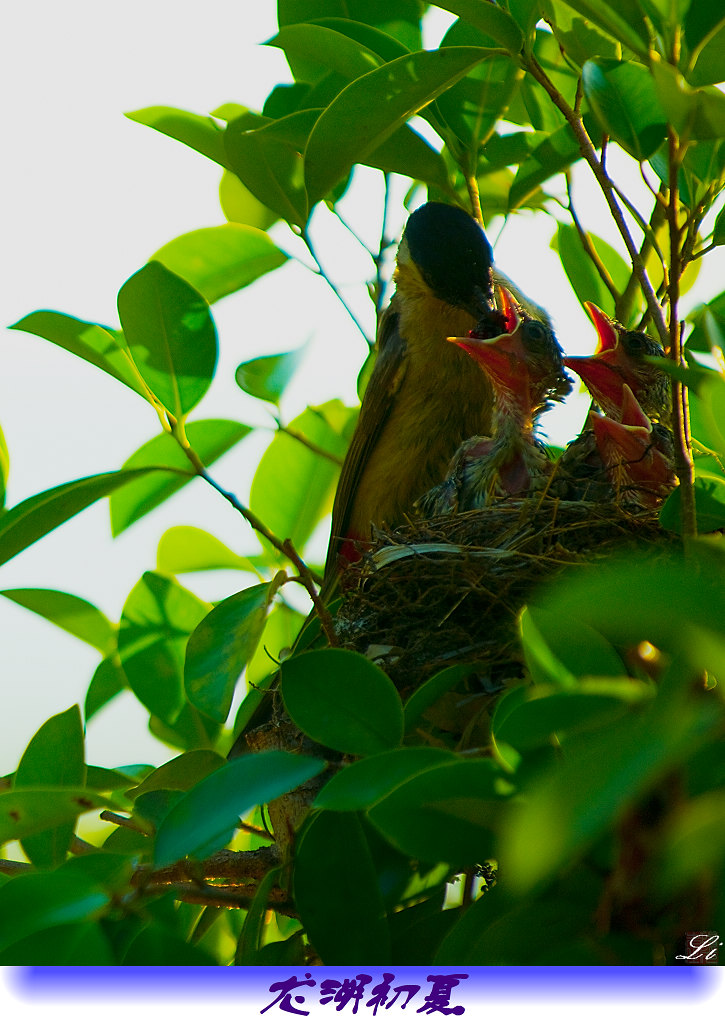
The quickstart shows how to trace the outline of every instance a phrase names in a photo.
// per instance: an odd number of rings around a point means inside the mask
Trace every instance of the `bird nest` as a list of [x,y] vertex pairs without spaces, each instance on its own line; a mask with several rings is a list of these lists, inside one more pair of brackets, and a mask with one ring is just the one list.
[[493,694],[509,681],[524,676],[517,622],[519,612],[537,586],[573,564],[591,563],[622,547],[638,547],[646,543],[669,544],[671,536],[658,526],[657,511],[631,513],[614,504],[545,499],[503,499],[484,509],[411,522],[393,531],[377,531],[373,546],[342,580],[345,595],[335,623],[341,644],[370,656],[390,675],[404,698],[434,673],[454,664],[471,663],[477,666],[475,690]]

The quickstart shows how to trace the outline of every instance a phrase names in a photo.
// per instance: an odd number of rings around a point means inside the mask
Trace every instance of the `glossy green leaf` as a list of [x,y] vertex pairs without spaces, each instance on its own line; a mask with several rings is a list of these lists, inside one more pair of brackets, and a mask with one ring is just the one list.
[[102,909],[109,900],[98,884],[89,879],[64,874],[60,872],[21,875],[10,879],[0,889],[0,949],[4,949],[20,940],[41,930],[70,922],[87,920]]
[[462,664],[450,666],[436,673],[414,692],[405,703],[404,709],[406,734],[414,730],[421,717],[430,706],[462,680],[476,671],[475,666]]
[[[251,487],[250,506],[259,518],[279,537],[289,537],[297,549],[301,549],[322,517],[330,510],[339,473],[339,466],[308,448],[286,433],[278,432],[260,460]],[[341,460],[344,456],[357,413],[334,400],[322,406],[310,408],[287,424],[291,430],[308,439],[317,447]],[[275,560],[279,556],[262,540],[263,546]]]
[[687,338],[687,347],[692,350],[700,352],[709,352],[714,347],[725,347],[725,293],[721,293],[705,304],[697,308],[691,318],[694,323],[693,329]]
[[9,468],[9,454],[6,441],[2,430],[0,427],[0,511],[5,503],[6,490]]
[[500,812],[497,806],[500,800],[496,785],[499,773],[492,760],[471,760],[441,765],[422,772],[400,785],[368,811],[368,816],[377,829],[398,849],[408,855],[430,863],[441,861],[459,867],[482,862],[493,854],[492,829]]
[[98,922],[78,920],[73,922],[40,929],[9,945],[2,952],[3,964],[22,966],[28,965],[57,967],[66,966],[115,966],[116,962],[110,944]]
[[101,498],[149,473],[149,468],[143,468],[98,474],[56,486],[29,498],[5,512],[0,521],[0,565],[5,562]]
[[[389,29],[397,27],[389,24],[387,32],[372,24],[367,24],[360,20],[338,17],[323,17],[314,19],[316,24],[325,27],[350,38],[380,58],[382,62],[388,62],[410,51],[411,47]],[[372,6],[367,3],[366,8],[367,13],[371,12]],[[419,48],[417,41],[413,48]],[[392,8],[388,8],[388,13],[392,13]]]
[[81,814],[99,808],[115,807],[113,803],[90,790],[79,787],[44,786],[40,787],[16,789],[0,793],[0,844],[16,839],[21,839],[75,820]]
[[84,706],[84,717],[87,722],[104,706],[127,686],[126,678],[121,667],[117,652],[114,653],[100,662],[93,675],[86,694]]
[[[146,443],[126,460],[121,470],[128,471],[143,467],[156,468],[112,497],[110,504],[112,535],[116,536],[162,503],[192,480],[196,474],[178,442],[167,433],[162,433]],[[251,432],[252,428],[233,420],[209,419],[187,423],[185,430],[190,445],[205,466],[209,466]]]
[[[20,761],[15,774],[14,785],[16,789],[56,786],[65,787],[83,787],[86,783],[86,770],[84,752],[84,736],[79,707],[75,705],[66,711],[52,717],[43,724],[30,741]],[[30,862],[40,868],[54,867],[63,862],[75,831],[75,821],[69,821],[64,824],[50,830],[27,836],[23,842],[23,849]]]
[[148,774],[139,785],[129,790],[127,795],[134,800],[143,794],[157,790],[188,790],[225,763],[224,757],[209,749],[197,749],[183,753]]
[[381,60],[377,54],[356,40],[326,25],[303,23],[284,26],[267,44],[283,50],[291,66],[295,63],[299,69],[303,63],[311,71],[306,80],[313,83],[329,71],[334,71],[349,80],[355,79],[380,66]]
[[[573,616],[565,622],[542,605],[528,605],[521,617],[522,643],[534,682],[560,682],[567,687],[570,676],[621,676],[627,674],[621,658],[612,645],[595,629]],[[529,660],[532,638],[532,625],[539,637],[543,639],[548,649],[559,664],[564,667],[565,678],[548,678],[545,671],[539,673],[533,659]]]
[[184,666],[184,684],[187,700],[204,714],[221,723],[228,717],[237,682],[256,649],[263,631],[269,605],[280,584],[276,580],[271,583],[262,583],[235,594],[219,603],[199,624],[189,638]]
[[641,162],[653,154],[661,144],[666,132],[667,114],[660,104],[655,84],[647,69],[633,62],[608,60],[598,58],[586,62],[582,74],[584,92],[604,131],[622,146],[632,157]]
[[[366,835],[356,813],[322,812],[314,817],[304,830],[297,847],[293,872],[293,882],[297,907],[311,943],[327,965],[360,964],[385,964],[390,962],[390,942],[383,900],[373,858]],[[355,927],[340,928],[340,909],[343,905]],[[330,899],[330,879],[334,879],[335,899]]]
[[141,703],[164,722],[172,724],[184,704],[183,673],[186,645],[191,633],[210,610],[210,606],[173,580],[155,573],[147,572],[129,594],[123,609],[119,630],[119,654],[122,666],[129,685]]
[[398,128],[485,57],[485,53],[474,47],[454,47],[443,50],[419,52],[401,57],[359,78],[344,89],[322,113],[312,129],[305,153],[305,180],[310,207],[325,196],[335,184],[355,163],[363,160]]
[[[504,113],[523,74],[517,63],[510,58],[492,55],[442,94],[437,101],[437,109],[454,132],[467,152],[474,158],[480,145],[492,132],[497,121]],[[441,46],[465,46],[496,47],[496,41],[463,22],[459,21],[454,24],[443,39]]]
[[306,140],[319,113],[316,108],[293,113],[258,129],[249,130],[232,122],[225,133],[224,142],[230,167],[249,191],[263,204],[290,223],[303,228],[308,218],[308,206],[303,177],[302,154]]
[[577,0],[565,0],[568,5],[588,20],[606,31],[611,37],[630,49],[642,59],[648,60],[648,42],[647,31],[639,7],[631,3],[631,0]]
[[[697,530],[701,533],[708,533],[725,528],[725,478],[709,473],[701,473],[694,478],[694,488]],[[660,512],[660,523],[664,528],[677,533],[683,533],[681,490],[679,486],[667,499]]]
[[521,206],[534,195],[542,183],[571,166],[581,155],[576,139],[568,125],[563,125],[551,133],[547,138],[533,149],[529,158],[524,161],[519,168],[510,189],[509,204],[511,209]]
[[422,9],[418,0],[279,0],[276,7],[279,26],[334,17],[366,24],[392,35],[409,49],[418,48],[422,45],[420,23]]
[[151,106],[125,114],[131,120],[150,127],[186,145],[224,167],[228,167],[223,144],[223,132],[211,117],[196,114],[181,109],[164,106]]
[[109,374],[148,400],[147,391],[134,367],[130,351],[121,332],[63,314],[55,311],[43,310],[29,314],[10,328],[30,333],[49,341]]
[[705,44],[698,52],[694,65],[687,75],[689,82],[694,86],[699,86],[720,83],[725,79],[725,19],[710,36]]
[[529,698],[512,709],[495,731],[496,743],[506,743],[520,752],[555,743],[565,746],[567,737],[589,730],[603,727],[625,716],[631,705],[641,703],[653,697],[652,688],[636,680],[624,679],[588,681],[576,691],[539,694],[540,686],[529,694]]
[[725,379],[718,373],[707,379],[698,390],[698,394],[701,400],[701,408],[702,416],[707,428],[709,446],[725,456]]
[[491,37],[501,46],[506,49],[512,54],[518,54],[523,47],[523,36],[521,30],[510,14],[501,7],[497,7],[491,4],[484,5],[475,0],[446,0],[435,5],[455,14],[481,32]]
[[125,336],[141,375],[153,393],[177,419],[186,415],[205,394],[213,377],[217,356],[216,330],[207,302],[191,285],[159,263],[152,261],[125,282],[118,295],[118,309]]
[[156,835],[154,861],[159,867],[187,856],[202,858],[226,846],[237,827],[239,820],[253,808],[290,791],[321,772],[326,764],[322,761],[282,751],[269,751],[235,759],[213,772],[182,797],[160,824]]
[[284,391],[306,353],[306,345],[290,351],[256,358],[240,364],[235,373],[235,378],[238,385],[244,392],[256,398],[278,405]]
[[684,760],[716,720],[715,709],[661,698],[649,709],[607,726],[597,734],[588,733],[578,746],[570,745],[566,760],[555,765],[530,792],[527,801],[518,807],[503,838],[501,858],[507,865],[507,878],[517,891],[527,890],[550,876],[588,846],[639,797],[676,765]]
[[255,964],[262,945],[262,940],[268,909],[269,894],[275,885],[279,885],[280,877],[280,868],[272,868],[260,882],[247,912],[242,930],[239,936],[234,959],[234,966]]
[[393,684],[384,672],[363,656],[354,652],[337,649],[304,652],[284,662],[281,668],[281,691],[288,713],[301,730],[321,744],[352,754],[374,754],[397,746],[402,739],[403,715],[401,702]]
[[451,751],[431,747],[419,747],[393,750],[367,757],[344,768],[333,776],[316,797],[314,803],[315,807],[327,810],[340,811],[364,810],[373,805],[401,784],[430,768],[457,759]]
[[[578,231],[574,225],[560,223],[554,240],[565,272],[580,303],[592,301],[611,317],[615,314],[614,298],[603,282],[582,244]],[[599,256],[610,275],[617,291],[622,294],[627,285],[630,274],[628,264],[618,252],[601,238],[590,234],[589,241]]]
[[59,591],[35,588],[0,590],[0,595],[39,615],[104,653],[108,650],[114,635],[113,627],[104,614],[89,602],[74,595]]
[[120,966],[163,967],[172,964],[176,967],[206,967],[219,966],[218,961],[205,950],[185,941],[176,933],[164,925],[153,922],[141,930],[133,939],[124,953]]
[[253,686],[258,685],[269,673],[274,672],[285,654],[291,650],[305,621],[305,617],[301,614],[283,603],[277,603],[272,608],[267,617],[259,644],[247,667],[247,678]]
[[544,7],[551,30],[569,58],[581,67],[589,58],[598,57],[614,59],[621,59],[621,45],[609,33],[603,32],[592,22],[584,18],[564,0],[544,0]]
[[86,765],[86,783],[88,787],[100,793],[113,793],[124,791],[136,783],[132,775],[120,770],[116,770],[94,765]]
[[288,258],[272,241],[264,231],[242,224],[228,223],[216,227],[202,228],[177,237],[157,251],[150,259],[160,263],[194,287],[211,304],[225,296],[244,288],[260,277],[282,265]]
[[229,222],[245,225],[265,231],[273,225],[278,219],[277,215],[258,200],[240,180],[237,176],[230,171],[225,170],[222,176],[219,187],[219,200],[224,215]]
[[693,90],[674,68],[663,62],[655,62],[652,66],[652,75],[660,105],[666,112],[668,119],[680,134],[686,133],[692,141],[713,139],[718,140],[725,137],[725,95],[715,87],[708,86]]
[[215,536],[197,527],[189,526],[175,526],[166,531],[161,537],[157,550],[157,568],[159,572],[175,575],[180,573],[220,569],[231,569],[249,572],[259,575],[255,563],[246,557],[235,553]]

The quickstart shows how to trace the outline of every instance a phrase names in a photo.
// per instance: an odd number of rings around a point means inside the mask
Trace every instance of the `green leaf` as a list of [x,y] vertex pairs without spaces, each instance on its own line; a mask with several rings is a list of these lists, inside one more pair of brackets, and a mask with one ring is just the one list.
[[606,726],[596,734],[587,733],[580,745],[569,745],[566,761],[558,762],[529,793],[527,801],[518,806],[502,839],[501,861],[507,865],[507,879],[516,891],[526,891],[549,877],[587,847],[652,785],[685,759],[713,723],[712,708],[661,698],[640,714]]
[[224,764],[226,760],[211,749],[198,749],[183,753],[153,771],[138,785],[128,791],[127,795],[134,800],[143,794],[157,790],[188,790]]
[[94,765],[86,765],[86,783],[88,787],[100,793],[113,793],[126,790],[131,786],[135,785],[135,781],[132,775],[120,770],[116,770]]
[[534,195],[542,183],[571,166],[581,156],[578,144],[569,126],[565,124],[553,131],[538,145],[532,151],[530,157],[520,165],[510,189],[509,198],[509,207],[514,209],[522,205]]
[[[614,302],[611,292],[607,289],[582,244],[578,231],[574,225],[559,223],[552,247],[558,250],[564,270],[580,303],[591,301],[612,317],[615,313]],[[627,286],[629,275],[628,265],[620,254],[602,239],[597,236],[589,234],[590,242],[609,272],[616,288],[621,294]]]
[[123,955],[121,966],[165,967],[172,963],[176,968],[185,967],[206,967],[219,966],[218,961],[205,950],[185,941],[167,926],[153,922],[141,930],[133,939]]
[[[37,788],[42,786],[83,787],[86,783],[86,770],[84,752],[84,738],[79,706],[75,705],[66,711],[52,717],[43,724],[30,741],[21,759],[15,774],[14,789]],[[23,849],[30,862],[40,868],[54,867],[63,862],[75,831],[75,821],[69,821],[59,827],[27,836],[23,842]]]
[[197,527],[189,526],[176,526],[169,529],[161,537],[157,550],[157,568],[159,572],[174,575],[181,573],[219,569],[232,569],[259,574],[255,562],[244,556],[238,555],[216,537]]
[[694,86],[700,86],[719,83],[725,80],[725,60],[723,54],[725,46],[725,23],[722,23],[698,53],[694,65],[687,75],[689,82]]
[[[491,134],[498,119],[504,114],[523,74],[517,63],[510,58],[492,55],[441,95],[437,102],[437,109],[470,155],[474,159],[480,145]],[[454,24],[443,39],[441,47],[463,46],[496,47],[496,41],[460,20]]]
[[154,394],[177,419],[184,417],[206,393],[214,373],[217,357],[216,331],[207,302],[192,286],[158,262],[150,262],[127,281],[118,293],[118,309],[127,342],[134,354],[136,364],[144,380]]
[[0,521],[0,565],[7,561],[101,498],[149,473],[149,467],[98,474],[56,486],[29,498],[5,512]]
[[[191,481],[196,476],[184,451],[171,435],[163,433],[150,440],[128,458],[121,471],[137,470],[146,466],[147,474],[112,497],[110,504],[112,535],[117,536],[135,522],[161,504]],[[236,421],[217,419],[195,421],[186,425],[185,432],[190,445],[205,466],[209,466],[250,433],[252,428]]]
[[352,754],[374,754],[397,746],[402,739],[403,715],[401,702],[393,684],[384,672],[363,656],[354,652],[337,649],[304,652],[284,662],[281,668],[281,691],[288,713],[301,730],[321,744]]
[[312,129],[305,152],[305,178],[309,207],[325,196],[336,183],[355,163],[363,161],[398,128],[483,59],[487,53],[475,47],[452,47],[444,50],[419,52],[403,56],[359,78],[346,87],[322,113]]
[[725,97],[716,87],[707,86],[694,91],[674,68],[663,62],[653,62],[651,71],[661,107],[666,111],[667,118],[680,134],[686,134],[692,140],[722,139],[725,135]]
[[[283,603],[277,603],[273,607],[266,620],[261,638],[256,651],[248,663],[246,675],[253,687],[259,685],[266,676],[276,670],[280,661],[292,648],[305,621],[305,617]],[[247,696],[256,691],[250,688]]]
[[[319,521],[330,510],[339,473],[339,466],[306,447],[288,434],[278,432],[260,460],[251,486],[250,505],[258,517],[279,537],[289,538],[298,550],[302,549]],[[308,439],[316,446],[341,460],[344,456],[358,410],[348,409],[337,399],[318,407],[309,408],[288,424],[290,430]],[[277,561],[279,555],[262,539],[263,548]]]
[[[725,478],[704,472],[697,475],[693,485],[694,489],[697,527],[699,533],[707,533],[722,529],[725,525]],[[681,487],[678,487],[667,499],[660,511],[659,521],[662,527],[677,533],[683,533]]]
[[265,231],[273,225],[278,219],[277,215],[258,200],[240,180],[237,176],[230,171],[225,170],[222,176],[219,187],[219,200],[224,215],[229,222],[245,225]]
[[61,924],[35,931],[16,942],[12,943],[4,949],[2,957],[4,964],[22,966],[26,965],[55,967],[64,966],[115,966],[116,962],[109,942],[98,922],[80,920],[66,924]]
[[313,84],[329,72],[333,71],[349,80],[355,79],[380,66],[381,58],[366,46],[350,36],[337,31],[328,25],[304,23],[284,26],[267,44],[283,50],[291,66],[296,65],[298,69],[304,65],[307,70],[306,81]]
[[104,706],[127,686],[127,681],[120,664],[117,651],[100,662],[93,675],[86,694],[84,706],[84,717],[87,722]]
[[660,103],[654,81],[647,69],[631,61],[617,61],[598,58],[586,62],[582,74],[582,81],[586,97],[604,130],[632,156],[641,163],[658,149],[666,133],[667,115]]
[[157,251],[151,258],[185,280],[211,304],[223,297],[244,288],[260,277],[282,265],[288,258],[272,241],[264,231],[243,224],[227,223],[219,226],[199,229],[177,237]]
[[269,896],[274,886],[279,884],[280,868],[272,868],[260,882],[247,912],[237,945],[234,960],[235,966],[254,964],[258,962],[257,958],[262,946],[262,941],[268,909]]
[[239,819],[255,807],[294,789],[323,770],[325,763],[318,759],[303,757],[282,751],[269,751],[232,760],[209,775],[182,797],[160,824],[156,835],[154,861],[157,866],[169,864],[187,856],[201,859],[226,846],[238,825]]
[[285,220],[303,228],[308,218],[308,204],[304,186],[302,154],[306,140],[319,113],[319,109],[310,109],[293,113],[261,128],[250,130],[245,126],[231,122],[223,139],[230,167],[249,191],[263,204]]
[[441,861],[459,867],[482,862],[494,853],[491,830],[500,812],[497,805],[501,801],[496,784],[499,777],[498,769],[491,760],[470,760],[433,767],[402,783],[367,812],[370,820],[392,845],[406,854],[429,864]]
[[278,22],[280,26],[335,17],[345,21],[360,22],[386,32],[408,48],[421,48],[421,7],[418,0],[388,0],[384,2],[367,0],[278,0],[277,7]]
[[611,0],[607,3],[602,0],[565,0],[568,5],[594,24],[604,29],[611,37],[630,49],[646,62],[649,57],[649,40],[647,34],[647,29],[638,6],[631,3],[631,0]]
[[259,357],[240,364],[235,373],[235,378],[238,385],[244,392],[256,398],[278,405],[284,391],[306,353],[306,344],[294,350],[273,355]]
[[[575,616],[564,622],[545,607],[531,604],[525,609],[521,617],[522,642],[532,676],[535,682],[562,682],[566,687],[571,676],[622,676],[627,674],[624,663],[612,645],[596,630],[586,623],[578,621]],[[547,678],[546,672],[538,674],[533,660],[529,660],[533,630],[544,642],[558,664],[564,667],[564,679],[559,679],[558,671],[553,678]]]
[[16,839],[21,839],[75,820],[79,815],[98,808],[115,807],[113,803],[90,790],[79,787],[44,786],[40,787],[16,789],[6,792],[0,792],[0,844]]
[[9,879],[0,889],[0,949],[4,949],[29,935],[54,926],[77,921],[87,921],[106,905],[108,898],[98,884],[87,878],[68,876],[59,871],[51,873],[22,875]]
[[237,593],[222,601],[201,621],[189,638],[184,666],[184,686],[188,701],[213,720],[223,723],[229,715],[237,681],[256,649],[263,631],[269,605],[279,586],[279,580],[262,583]]
[[[314,817],[303,831],[296,850],[293,878],[296,905],[311,943],[327,965],[359,964],[382,965],[390,962],[390,942],[383,900],[373,858],[366,836],[356,813],[322,812]],[[355,924],[355,928],[340,928],[340,906]],[[330,879],[334,879],[335,899],[330,898]]]
[[210,609],[209,605],[171,579],[148,571],[129,594],[123,609],[119,630],[119,655],[128,684],[142,704],[165,723],[172,724],[184,704],[183,681],[183,668],[187,641],[190,635]]
[[401,784],[428,769],[456,759],[451,751],[430,747],[419,747],[393,750],[367,757],[343,768],[328,781],[315,799],[314,806],[325,810],[342,811],[363,810],[373,805]]
[[436,673],[414,692],[407,700],[404,707],[405,723],[405,733],[408,734],[413,731],[420,718],[428,708],[463,679],[476,671],[475,666],[468,664],[450,666]]
[[133,358],[121,332],[53,311],[41,310],[30,314],[13,325],[11,329],[25,331],[49,341],[102,370],[127,386],[147,400],[147,392],[139,375],[134,369]]
[[521,30],[509,13],[502,8],[489,4],[484,5],[476,0],[447,0],[443,3],[439,3],[435,5],[455,14],[483,33],[490,36],[513,55],[518,54],[522,49],[524,40]]
[[0,427],[0,510],[5,505],[6,490],[9,468],[9,454],[6,441],[2,430]]
[[545,0],[544,4],[548,23],[557,40],[569,58],[581,67],[591,57],[601,57],[615,59],[621,58],[621,45],[609,34],[601,32],[592,22],[586,20],[574,11],[565,0]]
[[102,653],[106,653],[113,641],[114,635],[113,627],[104,614],[88,601],[74,595],[63,592],[37,588],[39,589],[13,589],[0,591],[0,595],[41,616],[81,640],[97,648]]
[[131,120],[150,127],[186,145],[224,167],[228,167],[223,144],[223,132],[211,118],[176,108],[163,106],[152,106],[124,114]]

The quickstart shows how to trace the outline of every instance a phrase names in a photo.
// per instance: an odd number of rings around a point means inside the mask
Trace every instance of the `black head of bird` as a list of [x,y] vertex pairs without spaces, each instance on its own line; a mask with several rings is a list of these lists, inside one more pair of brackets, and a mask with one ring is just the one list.
[[590,301],[585,305],[597,331],[598,343],[594,355],[586,357],[567,357],[563,362],[581,377],[597,406],[610,418],[616,418],[622,408],[624,384],[628,386],[647,416],[652,420],[668,419],[671,408],[671,389],[669,379],[659,368],[647,361],[646,356],[664,357],[664,351],[660,344],[643,332],[628,330],[605,314]]
[[561,350],[551,328],[530,317],[520,308],[506,288],[500,287],[500,314],[503,318],[506,330],[492,336],[496,321],[487,313],[467,337],[450,337],[451,341],[468,353],[490,380],[494,394],[493,435],[468,438],[456,452],[443,482],[418,501],[418,509],[426,516],[486,506],[494,499],[534,491],[546,480],[549,466],[545,452],[534,436],[534,421],[552,400],[561,400],[571,387],[571,381],[564,369]]
[[653,424],[644,412],[629,386],[624,383],[621,408],[616,419],[590,411],[587,424],[593,432],[597,448],[613,489],[615,499],[622,503],[647,508],[654,508],[671,492],[677,482],[674,471],[674,446],[671,432],[661,424]]

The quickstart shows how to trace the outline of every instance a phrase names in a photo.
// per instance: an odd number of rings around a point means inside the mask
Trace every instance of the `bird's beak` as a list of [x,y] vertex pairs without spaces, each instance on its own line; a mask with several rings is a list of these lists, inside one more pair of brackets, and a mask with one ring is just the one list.
[[451,337],[446,340],[456,344],[467,352],[485,371],[496,386],[511,391],[519,391],[522,379],[528,377],[526,366],[526,352],[522,344],[520,328],[522,322],[512,295],[505,287],[499,286],[500,309],[506,320],[506,332],[489,339],[476,338],[474,331],[467,337]]
[[585,307],[595,327],[597,334],[597,347],[594,355],[603,356],[607,353],[614,353],[619,343],[618,335],[609,317],[592,302],[584,302]]
[[600,451],[604,451],[606,446],[613,445],[623,462],[635,463],[642,459],[651,443],[652,433],[651,422],[642,409],[630,388],[622,384],[621,422],[592,411],[588,416]]

